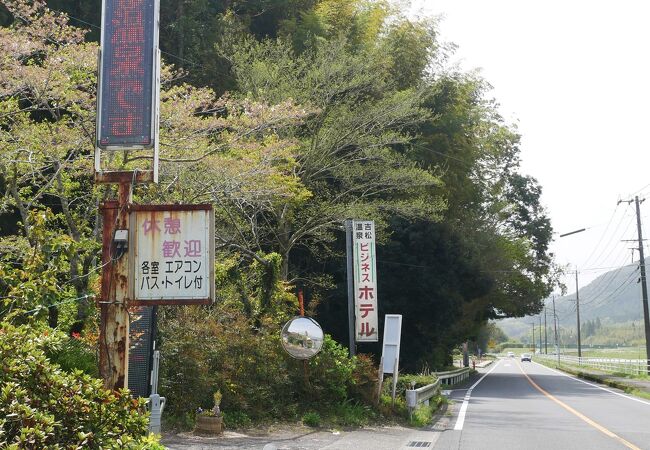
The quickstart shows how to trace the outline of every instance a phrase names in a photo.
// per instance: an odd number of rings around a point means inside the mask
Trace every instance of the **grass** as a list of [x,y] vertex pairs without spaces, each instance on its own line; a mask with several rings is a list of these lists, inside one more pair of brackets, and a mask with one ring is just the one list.
[[[582,352],[583,357],[593,357],[619,359],[645,359],[645,349],[637,347],[627,347],[605,348],[604,349],[583,347]],[[517,357],[522,353],[532,353],[532,349],[528,348],[505,348],[501,354],[505,355],[511,350]],[[566,349],[562,348],[560,353],[577,357],[577,349]],[[549,344],[549,355],[552,350],[552,346]]]
[[[592,349],[583,347],[582,352],[583,357],[593,357],[619,359],[645,359],[646,355],[645,349],[640,349],[637,347],[617,347],[619,348]],[[577,356],[577,349],[568,349],[565,354]]]
[[[607,375],[616,376],[621,376],[616,374],[601,373],[605,377],[600,377],[599,374],[586,372],[582,370],[578,367],[562,364],[559,369],[563,371],[578,377],[597,382],[619,389],[630,395],[650,400],[650,392],[644,391],[614,380],[606,378]],[[544,360],[537,360],[537,362],[548,367],[556,369],[558,368],[555,362]],[[650,379],[646,374],[638,377],[627,374],[624,378],[635,379],[642,379],[646,380]]]
[[376,415],[373,409],[370,407],[361,403],[348,400],[335,406],[334,411],[333,422],[342,426],[361,427],[376,419]]
[[432,403],[428,406],[421,404],[413,411],[412,416],[409,422],[411,426],[420,427],[428,426],[431,422],[434,414],[437,409],[436,403]]

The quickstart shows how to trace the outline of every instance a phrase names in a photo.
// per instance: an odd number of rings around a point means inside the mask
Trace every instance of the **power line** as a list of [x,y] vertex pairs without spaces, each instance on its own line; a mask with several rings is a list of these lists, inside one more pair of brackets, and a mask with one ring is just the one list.
[[598,242],[593,248],[593,249],[591,253],[584,262],[583,265],[587,265],[591,258],[594,254],[601,243],[609,228],[615,216],[619,206],[619,204],[617,203],[604,231],[600,238]]
[[[612,232],[609,239],[596,258],[592,263],[593,265],[597,265],[605,261],[610,257],[612,253],[617,247],[616,245],[613,245],[612,249],[606,254],[607,250],[609,249],[611,244],[619,240],[621,236],[626,234],[628,230],[634,221],[632,216],[627,216],[629,220],[624,230],[621,234],[622,235],[617,237],[617,231],[619,231],[626,217],[627,208],[622,210],[623,213],[618,223]],[[603,259],[603,255],[607,255]],[[584,265],[587,265],[587,260]],[[590,260],[591,256],[587,259]]]
[[[632,271],[623,282],[618,285],[614,290],[608,292],[606,288],[600,291],[596,296],[592,297],[589,301],[584,303],[584,305],[592,304],[598,300],[598,302],[595,306],[595,308],[602,306],[606,301],[610,299],[616,294],[625,286],[629,285],[633,280],[636,275],[638,268]],[[598,295],[607,295],[603,298],[598,299]]]
[[[623,262],[620,263],[621,267],[617,271],[613,271],[609,273],[604,274],[602,277],[597,279],[595,284],[591,288],[595,290],[599,290],[603,284],[607,283],[605,287],[608,287],[615,278],[618,273],[625,265]],[[624,247],[619,247],[619,251],[617,255],[614,259],[614,261],[624,261],[627,259],[627,253]],[[621,237],[627,233],[627,231],[634,221],[631,219],[624,231],[620,237]],[[607,255],[604,260],[608,260],[611,256],[614,251],[617,247],[615,245]],[[602,256],[607,248],[606,246],[599,256]],[[616,229],[620,228],[620,221],[619,223]]]
[[25,311],[21,314],[29,314],[38,312],[47,309],[61,305],[74,302],[81,300],[96,297],[93,295],[88,295],[88,294],[83,296],[75,298],[69,299],[56,303],[49,305],[41,305],[38,307],[31,310]]
[[[631,266],[622,264],[618,269],[607,274],[603,275],[603,277],[597,280],[596,284],[591,288],[593,290],[597,292],[591,298],[594,302],[598,297],[606,294],[607,290],[612,283],[617,279],[618,275],[625,267]],[[605,283],[605,279],[607,282],[604,286],[600,286]]]

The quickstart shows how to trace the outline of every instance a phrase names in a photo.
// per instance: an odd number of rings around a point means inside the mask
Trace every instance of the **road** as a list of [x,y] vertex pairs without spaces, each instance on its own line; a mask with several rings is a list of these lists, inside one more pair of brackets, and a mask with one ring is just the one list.
[[[552,449],[556,450],[583,449],[650,449],[650,402],[626,396],[616,390],[603,388],[596,385],[572,378],[536,363],[522,363],[513,358],[499,361],[471,392],[464,419],[459,421],[456,414],[454,429],[443,432],[436,443],[435,449]],[[456,390],[451,395],[459,407],[456,411],[461,412],[466,392]]]
[[200,438],[165,441],[169,448],[181,450],[218,449],[314,450],[318,449],[337,450],[408,450],[414,448],[424,448],[442,450],[493,450],[535,449],[568,450],[650,449],[650,402],[627,396],[618,391],[572,378],[536,363],[520,363],[517,358],[501,360],[481,372],[482,376],[473,380],[463,389],[453,390],[450,395],[453,403],[435,427],[420,430],[398,427],[384,427],[345,432],[310,431],[277,433],[267,436],[204,440]]

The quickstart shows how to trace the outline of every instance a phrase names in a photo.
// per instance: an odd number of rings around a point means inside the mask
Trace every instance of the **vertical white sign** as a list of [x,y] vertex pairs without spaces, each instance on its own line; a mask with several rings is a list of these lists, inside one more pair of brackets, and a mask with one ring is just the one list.
[[354,220],[352,226],[353,251],[354,294],[355,300],[355,338],[357,342],[378,342],[378,308],[376,268],[375,228],[373,221],[360,221]]
[[385,315],[384,330],[382,358],[383,362],[383,374],[397,374],[400,349],[402,319],[402,315],[389,314]]

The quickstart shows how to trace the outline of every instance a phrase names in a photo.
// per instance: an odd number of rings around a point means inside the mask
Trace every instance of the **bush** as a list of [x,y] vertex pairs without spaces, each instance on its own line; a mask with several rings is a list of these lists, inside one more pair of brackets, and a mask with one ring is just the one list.
[[[405,397],[405,391],[412,388],[414,382],[416,389],[436,382],[437,377],[433,375],[417,375],[405,374],[398,377],[396,389],[396,397]],[[392,377],[386,377],[382,389],[382,393],[389,396],[392,396],[392,384],[393,382]]]
[[305,414],[304,414],[302,418],[302,423],[307,426],[313,427],[317,427],[320,426],[321,420],[321,418],[319,414],[315,412],[309,412]]
[[228,412],[224,411],[223,413],[223,420],[226,427],[230,429],[245,428],[250,427],[252,424],[250,417],[245,413],[241,411],[232,411]]
[[221,408],[224,413],[227,426],[231,428],[270,419],[298,420],[305,411],[319,412],[323,418],[346,401],[369,405],[376,394],[376,370],[371,359],[362,355],[349,359],[346,349],[326,335],[321,353],[306,362],[292,359],[284,351],[280,342],[279,324],[269,319],[263,319],[257,325],[234,306],[223,303],[208,307],[184,307],[164,312],[160,324],[162,348],[161,369],[161,394],[167,397],[167,412],[178,419],[175,424],[188,423],[184,418],[189,413],[193,416],[198,406],[204,409],[212,407],[212,393],[219,389],[223,395]]
[[335,422],[343,426],[349,426],[360,427],[365,425],[372,419],[376,417],[374,410],[370,407],[359,402],[348,400],[339,404],[334,407],[334,415],[333,417]]
[[31,448],[114,448],[118,447],[139,448],[153,448],[156,439],[148,437],[148,419],[142,402],[132,399],[127,390],[111,392],[103,388],[102,382],[78,371],[67,373],[47,358],[45,350],[52,351],[61,348],[62,335],[49,329],[39,331],[27,325],[15,326],[2,322],[0,330],[0,359],[2,363],[0,374],[0,447]]
[[64,339],[62,345],[50,351],[47,355],[52,362],[57,365],[63,370],[67,372],[71,372],[77,369],[93,377],[99,377],[98,360],[96,350],[83,340],[76,336],[72,336]]

